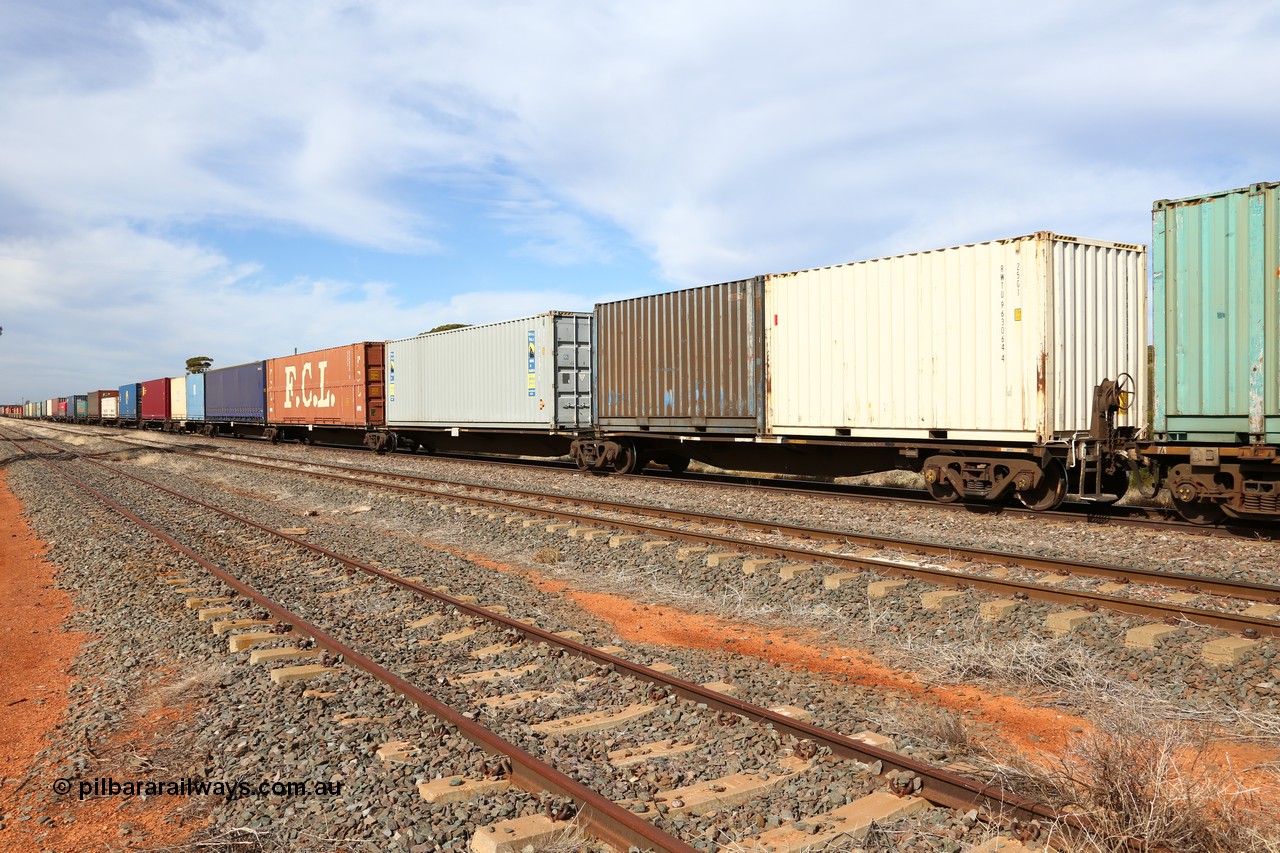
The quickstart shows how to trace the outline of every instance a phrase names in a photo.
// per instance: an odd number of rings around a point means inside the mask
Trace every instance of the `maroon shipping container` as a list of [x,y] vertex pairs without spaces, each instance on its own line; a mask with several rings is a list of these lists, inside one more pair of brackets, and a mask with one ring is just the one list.
[[142,420],[157,421],[169,420],[171,414],[169,388],[169,380],[167,377],[141,383],[140,412]]

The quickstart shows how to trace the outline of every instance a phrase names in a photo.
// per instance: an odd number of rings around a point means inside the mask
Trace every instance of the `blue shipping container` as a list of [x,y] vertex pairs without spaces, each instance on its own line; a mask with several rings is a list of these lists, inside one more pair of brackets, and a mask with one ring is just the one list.
[[88,402],[87,395],[74,395],[72,399],[74,403],[73,407],[69,406],[68,416],[77,419],[86,419],[88,414]]
[[254,361],[246,364],[212,370],[204,374],[204,398],[205,420],[209,422],[236,423],[266,423],[266,361]]
[[137,420],[139,415],[138,408],[138,402],[141,396],[140,382],[119,386],[118,418],[122,420]]
[[186,391],[187,421],[205,421],[205,374],[190,374],[185,377]]

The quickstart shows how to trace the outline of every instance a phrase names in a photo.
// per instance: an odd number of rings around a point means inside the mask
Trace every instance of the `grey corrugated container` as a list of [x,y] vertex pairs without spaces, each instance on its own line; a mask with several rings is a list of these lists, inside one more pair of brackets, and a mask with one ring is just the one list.
[[386,342],[387,392],[386,425],[569,431],[591,427],[591,313],[553,312],[533,317],[462,328]]
[[603,429],[662,432],[755,433],[762,425],[762,386],[761,299],[763,291],[761,279],[755,278],[596,305],[597,422]]
[[1280,441],[1280,183],[1260,183],[1248,187],[1184,199],[1157,201],[1153,207],[1153,308],[1156,350],[1156,408],[1154,429],[1158,436],[1175,440],[1236,442],[1251,440]]

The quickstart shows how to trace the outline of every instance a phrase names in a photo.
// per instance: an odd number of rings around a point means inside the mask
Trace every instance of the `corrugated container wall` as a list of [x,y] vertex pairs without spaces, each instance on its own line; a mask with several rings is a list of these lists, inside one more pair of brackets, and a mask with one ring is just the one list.
[[142,420],[157,421],[169,420],[170,415],[170,404],[169,381],[168,377],[142,382],[140,394],[140,408]]
[[187,412],[186,421],[205,421],[205,379],[204,374],[200,374],[190,374],[185,377],[185,389]]
[[138,382],[120,386],[118,390],[118,406],[119,418],[126,420],[138,420],[138,404],[141,386]]
[[67,398],[61,397],[56,399],[57,401],[57,413],[58,417],[65,418],[67,415]]
[[168,380],[170,413],[170,418],[174,421],[185,421],[187,417],[187,396],[186,375],[173,377]]
[[877,438],[1036,442],[1065,438],[1089,430],[1094,387],[1125,372],[1132,378],[1133,404],[1120,426],[1145,426],[1145,247],[1041,234],[767,277],[765,288],[769,432],[780,435],[818,435]]
[[364,427],[382,425],[385,421],[384,369],[383,360],[385,344],[381,342],[362,342],[353,344],[268,360],[267,379],[268,420],[273,424],[298,424]]
[[591,313],[557,313],[458,329],[387,342],[387,424],[394,426],[451,426],[508,429],[577,430],[591,427]]
[[102,390],[90,391],[87,397],[87,417],[91,419],[97,419],[101,417],[101,406]]
[[1193,198],[1157,201],[1153,207],[1153,306],[1156,352],[1156,401],[1155,428],[1157,435],[1176,440],[1233,442],[1252,440],[1280,441],[1280,183],[1269,183]]
[[256,361],[245,364],[212,370],[205,373],[205,420],[215,422],[265,423],[266,413],[266,361]]
[[88,415],[88,399],[87,395],[74,395],[70,400],[70,409],[69,414],[76,419],[85,419]]
[[116,420],[119,416],[119,390],[105,390],[101,392],[101,418]]
[[762,279],[751,279],[596,305],[597,422],[602,428],[625,430],[690,430],[714,433],[755,433],[760,426],[762,377],[761,314]]

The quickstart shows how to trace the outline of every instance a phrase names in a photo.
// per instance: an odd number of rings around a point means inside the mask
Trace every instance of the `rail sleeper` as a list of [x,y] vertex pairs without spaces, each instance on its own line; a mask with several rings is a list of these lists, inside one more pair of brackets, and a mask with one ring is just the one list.
[[670,814],[690,814],[700,815],[713,809],[741,804],[781,785],[814,766],[814,762],[789,757],[779,760],[784,771],[776,774],[757,772],[731,774],[717,779],[698,782],[691,785],[658,793],[653,799]]
[[434,804],[448,804],[472,800],[488,794],[507,790],[510,786],[509,779],[471,779],[461,776],[451,776],[428,782],[418,783],[419,796],[425,801]]
[[[853,802],[826,813],[778,827],[754,838],[744,840],[744,845],[751,849],[759,849],[776,853],[796,853],[820,848],[839,838],[860,839],[866,835],[872,823],[901,817],[924,810],[929,805],[924,799],[912,796],[900,797],[885,791],[876,791]],[[830,825],[830,828],[813,832],[813,824]]]
[[305,650],[294,648],[275,648],[271,649],[256,649],[250,652],[249,663],[254,664],[267,664],[281,661],[298,660],[307,660],[320,657],[321,652],[315,649]]
[[689,751],[697,747],[697,743],[680,743],[672,739],[667,739],[638,746],[614,750],[608,753],[609,762],[616,767],[625,767],[651,759],[665,757]]
[[1172,626],[1161,623],[1154,623],[1135,627],[1126,632],[1124,643],[1126,648],[1141,649],[1154,649],[1163,640],[1178,633],[1181,629],[1176,626]]
[[473,853],[513,853],[527,849],[537,849],[562,839],[572,824],[554,822],[545,815],[537,814],[515,818],[477,829],[471,838],[470,849]]
[[633,704],[619,710],[610,709],[552,720],[537,724],[531,727],[537,731],[557,734],[572,733],[585,733],[609,729],[646,716],[656,710],[657,706],[644,704]]

